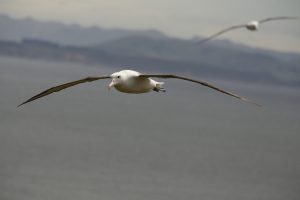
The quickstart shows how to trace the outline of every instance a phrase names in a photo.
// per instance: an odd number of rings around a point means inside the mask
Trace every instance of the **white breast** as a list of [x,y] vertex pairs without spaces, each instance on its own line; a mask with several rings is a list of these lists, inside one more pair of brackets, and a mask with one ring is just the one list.
[[150,92],[155,86],[156,85],[153,80],[148,78],[131,77],[121,84],[115,86],[116,89],[121,92],[128,93],[136,93],[134,94]]

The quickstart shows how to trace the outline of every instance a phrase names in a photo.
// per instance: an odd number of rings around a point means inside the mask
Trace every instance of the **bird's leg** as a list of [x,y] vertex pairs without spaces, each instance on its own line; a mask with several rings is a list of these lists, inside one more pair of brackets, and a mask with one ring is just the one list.
[[160,88],[159,91],[164,92],[166,92],[166,89],[162,88]]
[[157,82],[154,88],[153,89],[154,91],[158,92],[162,91],[160,92],[166,92],[166,90],[162,87],[164,83],[165,82]]
[[165,92],[167,91],[163,88],[160,88],[157,87],[153,88],[153,91],[160,92]]

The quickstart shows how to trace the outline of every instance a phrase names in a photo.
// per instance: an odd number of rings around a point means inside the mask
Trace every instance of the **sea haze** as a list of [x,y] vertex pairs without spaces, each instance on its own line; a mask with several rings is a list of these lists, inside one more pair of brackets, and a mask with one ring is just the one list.
[[285,199],[299,199],[300,171],[299,143],[300,139],[300,93],[298,89],[264,86],[250,83],[244,84],[219,80],[206,80],[230,91],[247,97],[263,105],[259,108],[201,86],[176,80],[165,80],[167,93],[152,93],[137,95],[130,95],[107,90],[108,80],[83,84],[49,96],[18,108],[16,106],[28,98],[52,86],[92,75],[111,74],[112,70],[105,66],[89,67],[85,65],[62,62],[38,61],[1,56],[0,64],[0,199],[12,199],[35,200],[51,199],[78,200],[87,199],[91,200],[108,199],[148,200],[217,199],[223,200],[258,199],[280,200]]

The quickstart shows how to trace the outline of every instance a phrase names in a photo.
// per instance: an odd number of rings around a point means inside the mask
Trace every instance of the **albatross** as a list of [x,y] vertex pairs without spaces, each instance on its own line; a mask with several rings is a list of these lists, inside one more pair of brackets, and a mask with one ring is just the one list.
[[78,80],[66,83],[56,86],[50,88],[30,98],[19,105],[18,107],[25,104],[43,97],[62,90],[82,83],[91,82],[98,80],[105,79],[111,79],[109,86],[108,84],[108,89],[114,88],[119,91],[125,93],[135,94],[146,93],[152,91],[159,92],[163,92],[167,91],[163,88],[164,82],[159,82],[152,79],[153,78],[161,78],[168,79],[170,78],[183,80],[199,84],[208,87],[217,91],[236,98],[243,101],[253,104],[257,106],[261,106],[260,105],[243,97],[227,91],[218,87],[216,87],[206,82],[185,77],[171,74],[142,74],[136,71],[130,70],[121,70],[123,71],[116,72],[110,75],[98,76],[94,76],[88,77]]
[[245,24],[235,25],[228,28],[222,30],[212,35],[205,39],[199,41],[198,43],[201,44],[210,40],[214,38],[219,36],[220,35],[232,30],[243,28],[245,28],[251,31],[256,31],[259,29],[259,25],[268,22],[278,20],[292,20],[299,19],[299,17],[294,17],[283,16],[279,17],[274,17],[266,18],[259,20],[254,20],[249,22]]

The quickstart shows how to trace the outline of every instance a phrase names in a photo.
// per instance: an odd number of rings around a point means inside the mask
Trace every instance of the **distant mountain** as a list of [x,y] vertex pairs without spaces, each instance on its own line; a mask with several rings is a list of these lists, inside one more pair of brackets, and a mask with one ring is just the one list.
[[17,20],[4,16],[0,16],[0,54],[12,56],[25,57],[36,59],[60,60],[90,64],[104,64],[108,66],[120,69],[127,68],[149,72],[151,71],[169,73],[191,73],[196,76],[226,79],[253,82],[265,84],[274,84],[296,86],[300,87],[300,54],[292,53],[286,53],[250,47],[231,42],[227,40],[215,40],[201,46],[197,44],[198,37],[187,40],[169,37],[157,31],[107,30],[95,27],[91,28],[86,28],[75,25],[66,25],[54,22],[41,22],[31,19]]
[[242,74],[242,79],[260,80],[262,82],[267,79],[272,79],[285,82],[295,82],[300,83],[300,55],[293,53],[285,53],[262,49],[253,48],[238,44],[225,40],[219,40],[213,41],[202,46],[198,45],[193,39],[189,40],[185,40],[172,38],[152,38],[141,36],[129,36],[125,38],[122,38],[98,45],[94,48],[101,50],[114,55],[119,55],[131,57],[141,57],[151,59],[167,60],[176,63],[191,63],[181,66],[182,70],[187,69],[192,65],[196,65],[194,71],[200,71],[209,67],[210,74],[213,76],[213,70],[216,75],[221,73],[229,78],[239,79],[235,73]]
[[[246,51],[239,51],[236,49],[225,48],[216,50],[211,46],[206,47],[206,49],[200,50],[198,46],[188,41],[172,39],[153,39],[137,37],[135,41],[133,36],[132,40],[126,39],[127,45],[119,40],[114,45],[103,44],[103,46],[91,47],[65,46],[51,42],[32,39],[25,39],[20,42],[16,42],[0,41],[0,55],[4,55],[37,59],[43,59],[57,61],[79,62],[96,66],[97,64],[109,66],[117,69],[132,69],[147,72],[180,73],[191,73],[195,76],[219,79],[227,79],[246,82],[253,82],[263,84],[294,86],[300,87],[300,71],[299,62],[300,56],[296,54],[290,54],[259,50],[256,52],[249,49]],[[199,54],[194,53],[196,50]],[[190,56],[184,57],[186,55]]]
[[67,25],[62,23],[54,22],[43,22],[30,18],[21,19],[17,19],[11,18],[5,15],[0,15],[0,40],[20,41],[23,38],[33,38],[43,40],[50,41],[58,43],[65,45],[75,45],[86,46],[106,42],[120,38],[125,37],[132,35],[137,35],[146,36],[152,38],[163,38],[166,36],[164,34],[158,31],[154,30],[137,31],[121,29],[104,29],[96,26],[92,27],[83,27],[77,24]]

